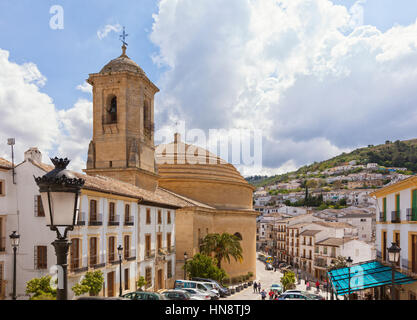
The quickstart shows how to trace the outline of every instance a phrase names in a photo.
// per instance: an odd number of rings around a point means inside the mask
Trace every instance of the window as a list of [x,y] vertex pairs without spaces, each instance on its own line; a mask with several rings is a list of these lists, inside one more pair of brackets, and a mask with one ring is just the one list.
[[5,185],[4,180],[0,180],[0,196],[4,196],[5,194]]
[[162,224],[162,214],[161,210],[158,210],[158,224]]
[[34,208],[35,216],[38,217],[45,217],[45,213],[43,207],[41,197],[40,195],[35,195],[34,200]]
[[151,236],[152,235],[149,234],[145,235],[145,255],[146,257],[150,257],[151,253]]
[[129,290],[130,288],[130,277],[129,270],[130,272],[129,268],[126,268],[124,271],[124,288],[125,290]]
[[128,259],[130,256],[130,236],[128,235],[127,234],[124,238],[124,255],[125,259]]
[[90,200],[90,221],[97,221],[97,201],[95,200]]
[[150,209],[146,209],[146,224],[151,224],[151,213]]
[[130,206],[131,205],[127,204],[125,206],[125,222],[130,222]]
[[167,248],[170,253],[171,250],[171,233],[167,233]]
[[171,213],[169,210],[167,213],[167,224],[171,224]]
[[327,247],[323,247],[323,253],[326,254],[327,254]]
[[167,263],[167,277],[168,279],[172,278],[172,262],[170,259]]
[[72,243],[70,249],[70,269],[74,271],[75,270],[80,268],[81,267],[80,254],[80,247],[81,249],[80,243],[80,239],[76,238],[71,240]]
[[35,269],[39,270],[46,269],[47,269],[47,246],[35,246],[34,258],[35,262]]
[[117,123],[117,97],[115,96],[110,96],[108,100],[108,104],[106,110],[107,111],[106,116],[106,123],[109,124]]
[[152,268],[148,267],[145,270],[145,279],[147,283],[145,287],[148,288],[152,286]]
[[109,222],[114,222],[116,221],[115,212],[115,204],[114,202],[110,202],[109,205]]
[[90,248],[90,253],[89,251],[90,259],[90,266],[94,266],[98,264],[97,249],[97,237],[91,237],[89,242]]
[[387,217],[386,219],[387,215],[387,203],[386,198],[383,198],[383,217],[382,221],[386,221]]
[[162,234],[158,234],[157,237],[157,247],[158,253],[161,248],[162,250]]
[[112,262],[116,260],[115,255],[115,237],[113,236],[108,238],[108,258],[109,262]]

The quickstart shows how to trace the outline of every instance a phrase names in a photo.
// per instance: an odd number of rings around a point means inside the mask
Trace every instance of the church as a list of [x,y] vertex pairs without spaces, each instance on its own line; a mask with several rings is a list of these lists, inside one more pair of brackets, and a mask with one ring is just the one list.
[[[159,91],[156,85],[150,81],[143,69],[127,56],[124,43],[121,56],[112,60],[97,73],[90,74],[87,81],[93,87],[93,135],[89,146],[87,165],[84,173],[90,176],[101,176],[113,178],[133,185],[151,194],[162,190],[178,198],[183,198],[187,204],[176,210],[175,236],[176,248],[176,279],[183,278],[183,269],[185,253],[190,258],[199,251],[201,240],[209,233],[229,233],[240,237],[243,250],[243,261],[231,260],[230,264],[223,261],[222,266],[231,278],[252,272],[256,276],[256,218],[258,214],[253,208],[253,188],[240,174],[235,167],[206,150],[184,143],[178,133],[173,138],[172,144],[154,146],[154,97]],[[187,150],[191,150],[206,160],[196,163],[187,161]]]

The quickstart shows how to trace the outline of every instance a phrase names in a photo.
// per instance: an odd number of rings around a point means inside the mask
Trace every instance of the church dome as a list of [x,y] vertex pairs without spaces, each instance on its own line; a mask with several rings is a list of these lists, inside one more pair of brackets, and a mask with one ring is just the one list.
[[184,143],[180,139],[177,133],[173,143],[157,146],[155,155],[158,168],[158,173],[160,177],[158,181],[159,186],[190,198],[207,204],[216,208],[225,209],[245,210],[252,209],[252,196],[254,188],[246,181],[232,164],[228,163],[214,154],[202,148]]
[[138,65],[126,55],[126,47],[123,47],[123,52],[121,56],[117,58],[112,60],[107,64],[104,66],[100,72],[100,74],[115,72],[126,72],[126,71],[135,73],[140,74],[144,76],[146,76],[145,72],[142,69],[139,65]]

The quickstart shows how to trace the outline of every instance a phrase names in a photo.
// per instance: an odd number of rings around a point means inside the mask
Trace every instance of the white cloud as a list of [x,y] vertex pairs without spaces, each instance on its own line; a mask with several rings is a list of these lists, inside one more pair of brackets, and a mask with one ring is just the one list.
[[110,32],[119,32],[123,29],[122,28],[120,24],[116,24],[112,25],[113,24],[109,24],[97,31],[97,35],[100,40],[105,39],[103,38],[107,37]]
[[85,82],[82,84],[77,86],[76,89],[81,91],[85,93],[89,93],[92,94],[92,87],[89,83]]
[[154,22],[150,39],[160,49],[153,57],[155,62],[167,68],[158,83],[161,90],[157,97],[157,126],[176,118],[184,119],[193,127],[205,129],[222,127],[227,128],[260,128],[265,132],[264,159],[265,170],[285,168],[323,160],[340,152],[369,144],[383,143],[387,139],[392,140],[416,137],[414,124],[417,119],[417,92],[415,88],[417,81],[417,22],[408,26],[396,26],[384,33],[375,27],[363,24],[363,0],[359,0],[349,9],[326,0],[242,0],[220,1],[188,0],[176,1],[160,0],[158,13],[154,15]]
[[85,167],[85,160],[92,131],[92,102],[81,98],[73,107],[66,110],[57,111],[52,99],[47,94],[40,92],[40,87],[46,83],[46,79],[32,62],[20,65],[9,61],[9,51],[0,49],[0,99],[0,157],[10,159],[10,148],[7,144],[7,138],[16,138],[15,153],[16,163],[23,161],[23,153],[31,147],[38,147],[43,154],[43,161],[49,163],[48,156],[56,156],[69,157],[72,161],[70,165],[72,169],[79,171]]

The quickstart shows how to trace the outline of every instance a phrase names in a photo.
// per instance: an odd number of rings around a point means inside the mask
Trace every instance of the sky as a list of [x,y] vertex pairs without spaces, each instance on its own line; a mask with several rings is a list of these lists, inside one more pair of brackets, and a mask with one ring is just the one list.
[[[214,0],[126,0],[121,2],[102,0],[41,1],[17,0],[1,0],[0,6],[0,157],[11,158],[7,138],[16,137],[15,154],[18,162],[23,160],[23,151],[36,146],[43,152],[45,162],[54,155],[70,157],[72,169],[80,171],[85,168],[88,146],[92,136],[92,102],[91,87],[85,83],[89,73],[97,73],[108,62],[121,54],[119,37],[122,26],[126,26],[128,47],[127,53],[160,89],[155,102],[155,129],[171,128],[179,121],[185,121],[187,128],[212,129],[227,129],[262,130],[262,167],[235,164],[244,175],[281,173],[361,147],[391,141],[417,138],[415,126],[417,115],[417,2],[413,0],[230,0],[226,1]],[[53,10],[57,4],[62,10],[63,21],[54,19],[59,11]]]

